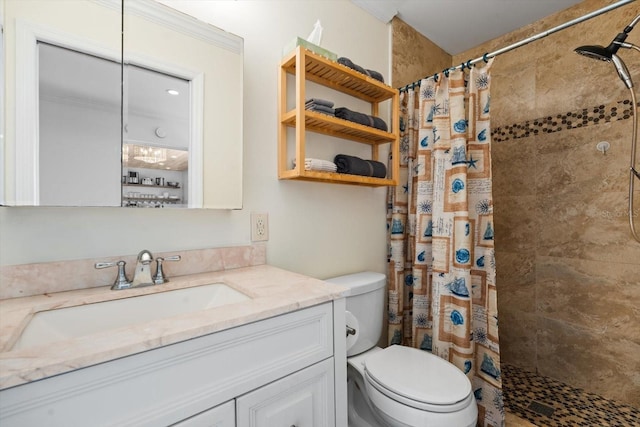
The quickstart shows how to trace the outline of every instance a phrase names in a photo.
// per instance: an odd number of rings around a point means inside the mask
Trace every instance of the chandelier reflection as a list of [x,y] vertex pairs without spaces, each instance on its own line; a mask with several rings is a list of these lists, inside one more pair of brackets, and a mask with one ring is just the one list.
[[152,147],[128,144],[125,144],[123,148],[123,162],[127,163],[131,159],[137,160],[149,164],[164,163],[167,159],[167,150],[163,148]]

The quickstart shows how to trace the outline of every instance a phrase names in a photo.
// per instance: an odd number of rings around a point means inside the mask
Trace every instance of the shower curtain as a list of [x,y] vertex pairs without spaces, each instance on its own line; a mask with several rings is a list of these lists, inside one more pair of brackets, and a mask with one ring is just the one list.
[[389,254],[389,282],[388,323],[389,344],[401,344],[429,351],[449,361],[463,371],[470,378],[479,409],[479,425],[504,426],[504,411],[502,397],[499,354],[492,206],[490,114],[490,61],[483,67],[465,71],[457,70],[447,75],[422,80],[420,86],[401,93],[400,147],[401,165],[400,184],[389,190],[388,232]]

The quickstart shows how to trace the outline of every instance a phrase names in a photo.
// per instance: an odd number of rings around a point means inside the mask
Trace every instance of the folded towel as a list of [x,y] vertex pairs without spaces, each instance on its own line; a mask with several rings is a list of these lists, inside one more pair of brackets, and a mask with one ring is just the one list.
[[335,116],[335,109],[331,108],[324,105],[308,104],[307,103],[306,110],[314,111],[330,115]]
[[334,162],[337,166],[337,172],[340,173],[350,174],[373,177],[382,178],[386,178],[386,166],[382,163],[377,161],[360,159],[359,157],[340,154],[335,156]]
[[327,171],[328,172],[336,172],[338,166],[334,163],[326,160],[310,158],[305,158],[305,170]]
[[322,99],[316,98],[311,98],[307,100],[306,100],[305,104],[308,105],[313,104],[318,105],[322,105],[330,108],[334,106],[334,102]]
[[383,83],[384,83],[384,78],[381,73],[373,70],[364,69],[364,68],[354,63],[348,58],[344,57],[337,58],[337,62],[348,67],[368,76],[373,78]]
[[[305,158],[305,170],[309,170],[331,172],[336,172],[338,166],[334,163],[326,160],[311,158]],[[294,158],[293,164],[294,169],[296,164]]]
[[363,113],[355,112],[344,107],[340,107],[335,109],[335,115],[336,117],[351,121],[360,124],[373,127],[384,131],[388,131],[387,125],[385,121],[377,117],[368,115]]

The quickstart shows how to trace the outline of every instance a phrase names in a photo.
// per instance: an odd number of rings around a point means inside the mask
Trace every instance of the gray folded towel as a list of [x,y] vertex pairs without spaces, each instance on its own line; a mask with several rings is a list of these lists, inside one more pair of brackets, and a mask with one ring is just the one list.
[[366,160],[353,156],[341,154],[335,156],[334,161],[337,167],[337,172],[340,173],[381,178],[386,178],[386,166],[381,162],[370,160]]
[[308,104],[305,108],[306,110],[319,112],[333,116],[335,116],[335,110],[332,108],[328,107],[324,105]]
[[322,99],[316,98],[311,98],[307,100],[306,99],[305,104],[306,106],[311,105],[322,105],[331,108],[334,106],[334,102]]
[[356,112],[343,107],[335,108],[335,116],[350,121],[367,126],[373,127],[385,131],[389,130],[386,123],[383,119],[377,117],[368,115],[363,113]]
[[346,66],[359,72],[375,79],[383,83],[384,83],[384,78],[381,73],[373,70],[366,69],[354,63],[348,58],[344,57],[340,57],[337,61],[339,63]]

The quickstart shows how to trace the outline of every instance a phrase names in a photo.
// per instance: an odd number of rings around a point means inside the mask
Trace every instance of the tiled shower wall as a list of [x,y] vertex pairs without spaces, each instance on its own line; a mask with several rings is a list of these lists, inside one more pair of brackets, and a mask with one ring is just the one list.
[[[503,361],[640,408],[640,260],[640,243],[634,242],[627,229],[628,171],[632,123],[629,92],[619,79],[613,65],[585,58],[573,53],[575,47],[587,44],[606,45],[640,13],[640,5],[636,2],[497,57],[493,65],[492,98],[494,205],[501,355]],[[458,64],[576,18],[614,2],[587,0],[578,5],[453,57],[450,64]],[[632,75],[640,86],[640,52],[622,49],[619,54],[626,63]],[[635,216],[640,227],[640,185],[636,185]],[[596,151],[596,143],[607,140],[612,148],[605,154]],[[626,41],[640,45],[640,27]],[[394,56],[402,56],[402,48],[394,44]],[[434,72],[426,69],[425,74],[403,79],[410,81]]]

